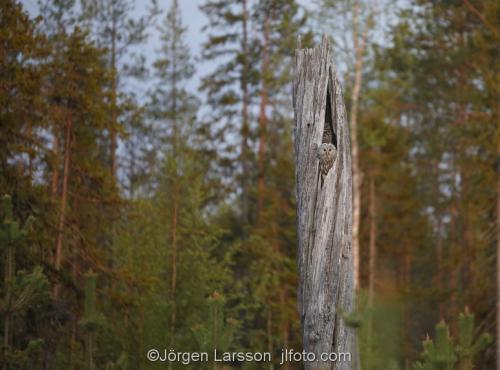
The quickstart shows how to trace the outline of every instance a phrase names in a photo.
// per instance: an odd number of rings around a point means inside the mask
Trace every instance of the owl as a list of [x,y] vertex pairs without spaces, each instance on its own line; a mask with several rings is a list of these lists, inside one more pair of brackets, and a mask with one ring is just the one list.
[[318,148],[317,152],[317,156],[319,160],[319,164],[321,179],[321,183],[323,184],[324,179],[328,173],[334,162],[336,158],[337,151],[334,145],[330,143],[322,143]]
[[325,122],[322,139],[322,143],[333,143],[333,133],[331,125],[329,122]]

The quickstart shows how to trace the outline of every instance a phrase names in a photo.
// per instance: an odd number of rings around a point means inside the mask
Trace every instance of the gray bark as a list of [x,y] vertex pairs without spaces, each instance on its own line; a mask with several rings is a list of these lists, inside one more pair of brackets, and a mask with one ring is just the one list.
[[[496,198],[497,196],[496,223],[496,238],[497,236],[496,245],[497,271],[496,272],[497,286],[496,309],[496,332],[497,336],[496,340],[497,370],[500,370],[500,173],[500,169],[497,164],[497,191]],[[497,158],[500,158],[500,135],[497,133]],[[500,121],[497,119],[497,132],[500,133]],[[498,113],[498,107],[497,112],[496,118],[500,116]]]
[[[301,319],[304,351],[314,353],[317,361],[304,363],[305,369],[357,369],[355,361],[357,354],[354,329],[347,326],[342,317],[354,310],[354,285],[352,243],[352,178],[350,138],[341,86],[338,80],[327,38],[323,37],[321,45],[312,49],[296,49],[295,76],[293,91],[293,99],[295,118],[294,136],[295,142],[298,250],[299,287],[298,294],[299,313]],[[333,126],[333,143],[337,149],[337,158],[321,186],[316,148],[322,141],[325,122]],[[324,353],[351,353],[351,361],[321,361],[319,356]]]

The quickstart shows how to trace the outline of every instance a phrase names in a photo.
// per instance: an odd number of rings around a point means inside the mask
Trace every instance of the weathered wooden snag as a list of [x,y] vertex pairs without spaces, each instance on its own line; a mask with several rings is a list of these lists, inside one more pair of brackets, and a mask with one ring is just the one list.
[[[355,360],[357,356],[354,330],[346,325],[342,317],[354,310],[354,292],[353,265],[351,245],[352,237],[352,177],[349,132],[341,88],[332,60],[331,50],[327,38],[323,37],[321,45],[312,49],[296,49],[295,74],[293,92],[293,100],[295,119],[294,131],[296,172],[298,253],[299,283],[298,297],[299,311],[301,319],[304,351],[315,353],[316,362],[304,362],[305,369],[356,369]],[[321,186],[316,148],[325,140],[333,143],[337,150],[337,158]],[[345,353],[351,353],[351,361],[320,361],[322,353]],[[325,128],[332,131],[330,135],[325,134]]]

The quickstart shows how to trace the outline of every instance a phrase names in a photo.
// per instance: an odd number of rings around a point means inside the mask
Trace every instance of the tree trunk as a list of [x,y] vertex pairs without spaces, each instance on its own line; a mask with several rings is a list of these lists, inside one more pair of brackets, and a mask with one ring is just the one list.
[[76,321],[74,320],[72,324],[71,332],[70,347],[69,369],[71,370],[75,370],[76,366],[76,358],[75,360],[76,354]]
[[369,215],[370,221],[369,244],[369,272],[368,295],[368,301],[369,307],[373,308],[375,291],[376,269],[377,254],[376,243],[377,233],[376,212],[377,210],[376,205],[376,195],[375,180],[373,172],[370,177],[369,196]]
[[57,194],[59,178],[59,161],[60,151],[59,136],[58,132],[54,132],[53,144],[54,162],[52,163],[51,186],[51,199],[54,200]]
[[[11,291],[11,286],[15,268],[15,260],[14,245],[10,244],[11,245],[7,245],[7,253],[5,263],[5,277],[4,281],[6,289],[5,300],[6,305],[8,309],[4,314],[4,322],[3,345],[3,357],[5,361],[6,353],[10,349],[12,333],[11,332],[11,323],[12,319],[11,308],[11,303],[12,298]],[[8,370],[8,365],[6,361],[3,366],[3,370]]]
[[264,192],[265,164],[266,134],[266,127],[267,121],[266,110],[268,102],[268,95],[266,81],[266,77],[268,65],[269,20],[269,17],[266,17],[264,25],[264,32],[263,51],[261,72],[262,76],[262,84],[260,96],[259,119],[259,136],[258,159],[258,189],[257,212],[257,220],[260,220],[264,202]]
[[[172,218],[171,233],[172,262],[171,281],[171,301],[172,305],[170,321],[170,347],[175,349],[176,339],[177,305],[177,282],[178,254],[178,229],[179,207],[179,197],[180,189],[178,167],[178,139],[179,131],[177,117],[177,46],[178,39],[174,34],[171,41],[171,53],[172,57],[171,64],[171,89],[172,95],[171,102],[172,124],[172,142],[173,178]],[[176,23],[177,12],[174,10],[172,24],[175,25]],[[173,9],[178,9],[178,5],[176,0],[174,0]],[[172,370],[172,365],[170,361],[168,370]]]
[[110,139],[111,141],[110,146],[111,171],[113,178],[116,178],[116,171],[117,163],[116,159],[117,141],[117,134],[116,130],[117,126],[117,114],[118,116],[117,107],[117,91],[118,85],[117,81],[116,50],[116,26],[113,24],[111,43],[111,110],[111,122]]
[[[451,269],[448,279],[450,284],[450,288],[451,294],[449,306],[449,315],[450,319],[449,321],[450,331],[452,334],[456,333],[458,328],[459,302],[459,297],[458,290],[460,289],[459,285],[460,261],[459,249],[458,247],[461,243],[461,227],[459,217],[458,201],[457,198],[459,197],[457,188],[453,186],[452,187],[451,191],[455,198],[451,203],[449,212],[450,214],[450,244],[448,261],[450,261]],[[455,161],[453,158],[453,177],[454,179],[456,174],[455,169]]]
[[[54,267],[56,271],[60,271],[62,260],[62,248],[64,236],[64,228],[66,213],[66,209],[68,188],[68,184],[70,164],[71,137],[72,129],[72,119],[69,115],[66,120],[65,146],[64,155],[63,178],[61,198],[58,227],[58,231]],[[54,290],[54,296],[57,300],[60,290],[60,284],[56,283]]]
[[248,208],[249,208],[247,183],[249,174],[248,162],[250,154],[249,144],[248,143],[250,131],[249,124],[249,115],[248,111],[249,107],[248,76],[249,65],[248,62],[248,17],[247,0],[242,1],[243,10],[242,29],[243,27],[242,54],[244,59],[243,64],[243,69],[241,75],[241,87],[243,96],[242,105],[242,117],[241,138],[242,142],[241,153],[242,179],[241,177],[242,191],[242,218],[244,222],[248,222]]
[[88,354],[87,352],[88,358],[88,369],[90,370],[94,370],[93,351],[93,333],[91,332],[90,331],[87,335],[87,343],[88,349],[87,347]]
[[33,146],[32,142],[33,143],[34,142],[33,137],[33,131],[32,122],[28,121],[27,133],[28,141],[27,145],[28,151],[28,171],[29,179],[33,180],[34,164],[34,160],[35,156]]
[[[280,291],[280,303],[281,311],[283,315],[282,332],[282,342],[283,348],[289,348],[289,321],[288,316],[286,312],[286,307],[287,295],[286,286],[283,286]],[[280,368],[284,370],[290,370],[290,362],[285,362]]]
[[375,183],[375,174],[371,171],[369,186],[369,246],[368,281],[368,307],[370,308],[368,320],[367,335],[367,341],[370,353],[374,347],[373,337],[374,327],[374,320],[373,313],[375,294],[376,269],[377,257],[377,250],[376,246],[377,230],[376,214],[377,210],[377,203]]
[[[403,259],[402,263],[403,267],[403,287],[405,302],[403,310],[404,310],[403,315],[403,338],[411,338],[411,331],[410,318],[411,316],[409,299],[411,290],[411,269],[412,267],[411,250],[409,245],[410,241],[404,239],[403,252]],[[410,370],[411,344],[409,340],[402,341],[403,351],[403,355],[405,359],[404,370]]]
[[496,169],[497,181],[496,188],[497,186],[496,223],[496,246],[497,268],[497,286],[496,309],[496,340],[497,370],[500,370],[500,163],[498,163],[498,158],[500,158],[500,122],[497,121],[500,120],[500,115],[498,115],[498,107],[496,116],[497,122],[497,160]]
[[[173,210],[172,219],[172,229],[171,233],[172,251],[172,261],[171,284],[171,297],[172,307],[170,321],[170,348],[175,348],[176,317],[176,300],[177,278],[177,233],[178,211],[177,193],[177,189],[175,189]],[[171,364],[169,361],[169,369],[171,369]]]
[[[445,290],[444,283],[444,279],[443,248],[442,225],[442,218],[441,214],[438,214],[437,233],[436,252],[437,274],[437,286],[439,294],[442,297]],[[441,298],[438,306],[439,308],[439,316],[440,320],[445,320],[445,306]]]
[[[60,145],[59,130],[57,126],[53,133],[53,155],[54,157],[52,162],[51,183],[50,197],[52,204],[57,205],[57,198],[59,187],[60,153]],[[54,252],[51,247],[47,250],[47,254],[44,258],[51,263],[55,262],[54,256]],[[45,255],[45,250],[43,254]]]
[[[293,94],[294,100],[295,126],[294,130],[297,192],[297,218],[299,287],[298,292],[299,313],[301,318],[304,350],[315,355],[314,361],[304,363],[304,369],[352,369],[358,366],[352,362],[357,356],[354,330],[346,325],[343,316],[354,310],[354,271],[352,247],[352,175],[349,133],[341,87],[331,59],[331,50],[325,35],[320,46],[312,49],[300,49],[296,51],[295,77]],[[336,160],[321,185],[317,155],[317,148],[322,141],[325,122],[332,122],[333,142],[337,149]],[[331,362],[320,357],[324,353],[350,353],[349,361]],[[330,120],[325,117],[327,112],[331,115]]]
[[[273,346],[272,331],[272,307],[271,302],[268,302],[267,307],[266,331],[267,341],[267,350],[270,354],[274,352]],[[274,370],[274,365],[272,361],[269,364],[269,370]]]
[[363,57],[365,51],[368,27],[368,23],[361,35],[359,29],[360,23],[359,19],[361,10],[359,0],[354,3],[353,16],[353,30],[354,52],[355,56],[354,65],[354,82],[351,97],[350,129],[352,150],[352,170],[353,192],[353,218],[352,241],[354,269],[354,278],[355,290],[359,289],[360,263],[360,245],[359,238],[361,211],[361,196],[362,174],[359,163],[358,125],[358,110],[362,81]]

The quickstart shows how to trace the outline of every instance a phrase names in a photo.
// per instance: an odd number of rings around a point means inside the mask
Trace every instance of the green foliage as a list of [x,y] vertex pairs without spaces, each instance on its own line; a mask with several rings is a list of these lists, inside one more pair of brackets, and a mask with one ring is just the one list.
[[2,211],[3,219],[2,224],[0,227],[0,246],[5,249],[15,247],[16,243],[20,242],[26,238],[29,232],[34,221],[34,217],[30,216],[22,226],[21,226],[19,222],[14,219],[11,196],[5,194],[2,198]]
[[363,324],[367,325],[366,324],[368,313],[367,311],[360,311],[360,310],[352,312],[345,312],[340,306],[338,309],[342,318],[346,325],[352,328],[357,329],[363,326]]
[[40,359],[43,352],[43,347],[44,343],[43,339],[36,339],[34,340],[30,340],[24,350],[15,349],[7,352],[5,356],[5,363],[9,365],[13,369],[31,369],[35,367],[40,363]]
[[444,369],[448,370],[453,368],[453,366],[457,359],[455,355],[452,340],[450,336],[448,326],[443,322],[441,322],[436,325],[436,337],[435,342],[428,337],[423,343],[424,353],[423,351],[424,362],[415,364],[415,369],[419,370],[428,369]]
[[458,342],[456,346],[456,351],[458,359],[458,370],[470,370],[474,368],[474,358],[490,344],[494,341],[492,337],[489,333],[481,333],[478,338],[474,339],[474,315],[470,313],[467,307],[466,307],[465,311],[459,315],[458,321],[459,329],[459,333]]
[[16,271],[16,264],[15,253],[27,238],[31,228],[34,218],[30,216],[26,222],[21,226],[14,215],[14,211],[10,195],[3,195],[2,200],[2,207],[0,211],[2,222],[0,229],[0,249],[2,250],[5,263],[5,276],[0,303],[0,309],[4,322],[2,361],[13,367],[31,367],[39,355],[44,342],[43,339],[30,339],[23,350],[13,347],[9,333],[14,329],[14,320],[24,316],[28,310],[35,310],[48,301],[48,295],[49,283],[41,268],[37,265],[30,274],[22,270]]
[[49,297],[48,293],[49,289],[49,283],[46,276],[44,275],[41,267],[37,266],[30,274],[22,270],[17,271],[16,274],[8,286],[10,297],[8,300],[3,299],[0,302],[0,310],[4,313],[8,312],[14,315],[20,315],[24,313],[29,309],[33,309],[47,301]]
[[423,343],[423,351],[422,355],[423,361],[414,363],[414,370],[449,370],[453,369],[464,370],[472,370],[474,367],[474,357],[484,349],[492,340],[491,336],[486,333],[482,334],[474,341],[474,315],[467,309],[458,316],[459,327],[458,338],[452,338],[449,333],[448,325],[442,321],[436,325],[436,337],[434,341],[428,337]]
[[85,281],[84,298],[84,313],[83,317],[80,321],[80,325],[89,332],[95,332],[99,328],[103,326],[105,322],[103,315],[97,311],[96,304],[96,289],[97,275],[91,269],[84,277]]
[[400,349],[400,332],[402,312],[401,307],[401,298],[388,296],[381,298],[376,296],[370,304],[368,299],[366,290],[362,290],[358,296],[357,305],[357,309],[352,312],[347,312],[341,307],[337,308],[341,317],[346,325],[356,330],[360,358],[361,368],[368,370],[377,369],[397,370],[402,357]]
[[205,351],[211,353],[215,350],[222,352],[229,350],[232,343],[235,331],[237,327],[237,322],[233,319],[226,319],[224,314],[225,308],[225,298],[216,292],[215,292],[207,299],[208,313],[204,323],[196,326],[193,329],[193,334],[195,337],[199,347],[200,351]]
[[0,61],[0,82],[3,87],[0,92],[0,150],[0,165],[2,169],[2,175],[0,179],[0,192],[14,195],[15,191],[31,193],[32,189],[27,181],[22,181],[22,177],[15,171],[15,165],[21,162],[20,157],[25,156],[31,164],[36,157],[36,145],[43,145],[43,136],[31,129],[38,126],[45,127],[39,116],[44,110],[43,78],[45,74],[45,62],[48,52],[48,47],[45,35],[37,31],[38,21],[31,19],[24,11],[22,5],[12,0],[5,0],[0,5],[0,42],[3,46]]
[[35,267],[32,273],[27,273],[21,270],[16,272],[14,251],[25,241],[31,228],[34,219],[31,215],[21,227],[20,222],[15,220],[11,198],[9,195],[4,195],[2,199],[2,223],[0,227],[0,246],[3,252],[6,269],[5,270],[5,284],[4,289],[5,295],[0,302],[0,311],[9,315],[18,315],[23,313],[29,308],[43,301],[47,298],[48,282],[40,266]]

